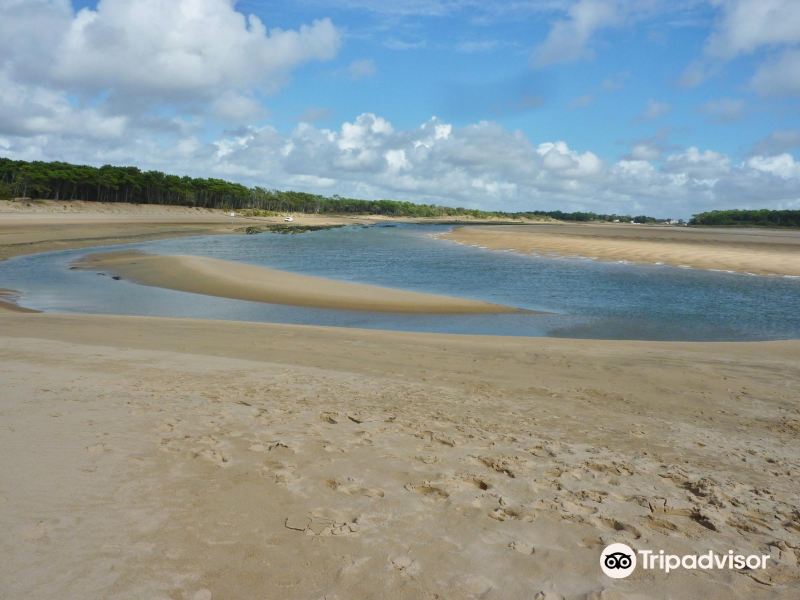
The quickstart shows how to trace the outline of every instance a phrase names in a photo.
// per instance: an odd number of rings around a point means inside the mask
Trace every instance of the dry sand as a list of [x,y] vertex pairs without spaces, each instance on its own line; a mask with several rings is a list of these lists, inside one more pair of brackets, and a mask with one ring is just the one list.
[[585,257],[606,260],[624,261],[742,272],[764,275],[785,275],[800,276],[800,231],[794,230],[695,228],[632,225],[628,224],[578,225],[553,224],[461,227],[439,236],[459,243],[497,250],[511,250],[522,253]]
[[[653,343],[454,336],[150,318],[4,313],[0,315],[0,515],[0,597],[9,598],[654,598],[794,598],[800,583],[800,454],[800,342],[740,343]],[[766,572],[638,571],[625,581],[605,578],[598,565],[601,549],[611,541],[680,554],[732,550],[771,555]]]
[[91,254],[74,263],[78,268],[101,271],[146,285],[220,297],[259,302],[331,309],[410,313],[447,313],[452,314],[516,312],[515,308],[460,298],[415,292],[304,275],[242,263],[197,256],[167,256],[126,251],[120,252]]
[[[176,236],[236,233],[248,226],[283,223],[282,217],[244,217],[237,213],[233,218],[226,211],[217,210],[157,205],[71,201],[65,202],[48,201],[18,202],[0,201],[0,260],[23,254],[126,243]],[[372,222],[375,218],[304,215],[297,215],[292,225],[334,225]]]

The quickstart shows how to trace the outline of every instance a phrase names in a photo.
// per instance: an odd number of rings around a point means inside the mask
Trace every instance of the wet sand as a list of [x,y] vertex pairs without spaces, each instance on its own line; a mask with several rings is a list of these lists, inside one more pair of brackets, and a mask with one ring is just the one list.
[[516,312],[515,308],[462,298],[429,294],[310,276],[236,262],[196,256],[165,256],[127,251],[107,253],[91,254],[72,264],[79,268],[104,272],[145,285],[214,296],[268,303],[331,309],[410,313],[439,313],[455,314]]
[[575,256],[605,260],[667,265],[758,274],[800,276],[800,230],[696,228],[649,226],[626,224],[569,225],[565,224],[536,224],[519,226],[501,226],[459,227],[438,237],[463,244],[483,247],[493,250],[511,250],[522,253],[564,256]]
[[[11,598],[369,598],[792,598],[800,585],[799,458],[800,342],[738,343],[651,343],[433,335],[297,326],[129,317],[1,313],[0,324],[0,526],[7,534],[0,541],[0,596]],[[599,569],[600,550],[610,542],[682,554],[732,550],[770,555],[766,571],[637,571],[626,580],[610,580]]]
[[0,288],[0,310],[4,310],[27,313],[36,313],[37,311],[20,306],[16,303],[19,295],[17,291],[15,290]]

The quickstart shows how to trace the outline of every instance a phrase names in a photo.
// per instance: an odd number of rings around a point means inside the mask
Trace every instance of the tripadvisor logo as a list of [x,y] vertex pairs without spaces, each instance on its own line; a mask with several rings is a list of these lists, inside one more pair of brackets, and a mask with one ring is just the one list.
[[637,554],[643,570],[660,570],[666,573],[676,569],[697,570],[729,569],[733,570],[750,569],[765,569],[769,555],[748,555],[738,554],[731,550],[724,554],[720,554],[711,551],[701,554],[693,554],[683,555],[667,554],[662,550],[655,552],[651,550],[640,550],[636,552],[626,544],[618,543],[612,543],[603,550],[600,559],[600,567],[607,576],[617,579],[626,578],[637,568]]
[[630,547],[625,544],[619,543],[612,543],[603,550],[600,561],[601,568],[606,575],[616,579],[628,577],[636,568],[637,560],[636,554]]

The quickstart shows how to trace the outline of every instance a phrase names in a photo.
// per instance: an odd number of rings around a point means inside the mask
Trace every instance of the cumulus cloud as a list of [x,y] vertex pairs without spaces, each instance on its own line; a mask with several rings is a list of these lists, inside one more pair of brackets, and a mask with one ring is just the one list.
[[784,179],[796,179],[800,178],[800,162],[796,161],[792,155],[787,153],[773,156],[754,156],[747,160],[748,166],[759,171],[776,175]]
[[[273,91],[285,82],[293,68],[307,61],[333,58],[340,44],[339,33],[330,21],[324,18],[294,30],[269,29],[259,18],[236,11],[234,0],[136,0],[99,0],[95,8],[85,8],[75,13],[69,0],[0,0],[0,134],[28,135],[59,134],[75,130],[85,131],[84,136],[111,138],[147,133],[158,136],[185,128],[193,120],[205,115],[229,124],[253,123],[267,114],[257,95]],[[171,118],[162,116],[170,113],[184,116]]]
[[[283,83],[288,72],[303,61],[331,59],[336,53],[340,42],[339,33],[328,19],[317,20],[296,30],[268,29],[258,17],[235,11],[233,0],[175,0],[168,2],[157,0],[99,0],[96,9],[85,8],[74,14],[66,0],[32,0],[28,2],[5,0],[0,5],[0,32],[6,62],[20,79],[33,77],[84,93],[88,90],[165,97],[201,94],[216,95],[220,89],[262,88],[274,89]],[[29,71],[30,62],[36,62],[40,68]]]
[[695,147],[690,147],[684,151],[673,154],[667,157],[664,168],[665,172],[677,174],[701,181],[715,181],[729,173],[731,168],[729,158],[723,154],[710,150],[701,151]]

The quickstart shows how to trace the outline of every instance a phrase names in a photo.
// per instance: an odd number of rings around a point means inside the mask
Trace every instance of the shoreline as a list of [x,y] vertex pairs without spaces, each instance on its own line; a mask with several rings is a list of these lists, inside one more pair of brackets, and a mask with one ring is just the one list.
[[85,270],[98,270],[144,285],[200,294],[249,301],[314,308],[401,313],[449,314],[503,313],[520,312],[517,308],[451,296],[417,292],[306,275],[243,263],[198,256],[164,256],[135,251],[90,254],[74,262],[72,266]]
[[455,227],[452,231],[436,235],[440,239],[494,251],[511,251],[523,254],[539,254],[547,256],[657,265],[764,276],[800,277],[800,232],[793,230],[770,230],[698,228],[684,228],[625,225],[566,225],[568,224],[512,226]]
[[20,296],[18,291],[5,288],[0,288],[0,312],[5,311],[24,313],[38,313],[42,312],[21,306],[17,304],[17,300]]

